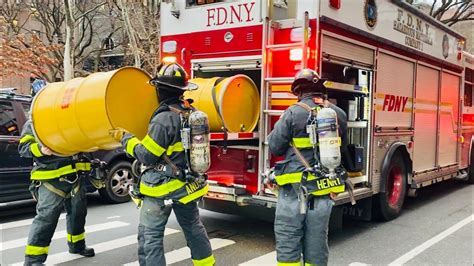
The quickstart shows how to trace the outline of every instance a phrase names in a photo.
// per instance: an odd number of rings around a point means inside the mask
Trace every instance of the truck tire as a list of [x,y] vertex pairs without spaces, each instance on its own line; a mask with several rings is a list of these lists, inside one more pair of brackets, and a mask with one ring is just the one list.
[[377,216],[380,220],[388,221],[394,219],[400,215],[405,198],[407,183],[407,167],[400,152],[395,152],[391,158],[388,168],[388,176],[381,176],[386,179],[385,182],[385,192],[380,192],[375,198],[375,209]]
[[131,170],[131,163],[127,161],[115,161],[110,166],[109,164],[105,183],[105,188],[100,189],[99,192],[100,195],[103,200],[109,203],[121,203],[129,201],[130,197],[128,193],[129,185],[131,185],[133,181],[133,176]]

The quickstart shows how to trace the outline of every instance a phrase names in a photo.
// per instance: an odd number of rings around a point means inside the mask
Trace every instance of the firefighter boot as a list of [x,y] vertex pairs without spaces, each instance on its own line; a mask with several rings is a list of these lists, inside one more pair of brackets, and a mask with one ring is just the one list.
[[69,252],[73,254],[78,254],[85,257],[91,257],[95,256],[95,252],[93,248],[91,248],[85,247],[85,248],[78,252],[75,252],[70,250]]
[[87,248],[85,242],[85,223],[87,212],[86,187],[83,179],[81,179],[77,182],[81,182],[72,186],[74,187],[78,186],[78,189],[76,193],[72,193],[70,198],[65,199],[65,207],[67,215],[66,217],[67,221],[67,230],[68,234],[67,236],[68,240],[69,252],[73,254],[79,254],[86,257],[91,257],[95,255],[93,248]]

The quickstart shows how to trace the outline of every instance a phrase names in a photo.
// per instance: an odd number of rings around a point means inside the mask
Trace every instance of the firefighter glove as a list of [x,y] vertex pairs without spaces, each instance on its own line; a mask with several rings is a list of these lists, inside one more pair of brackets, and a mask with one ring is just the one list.
[[109,133],[113,139],[114,138],[117,142],[121,142],[122,139],[125,134],[129,132],[122,128],[116,128],[114,129],[109,130]]
[[48,148],[44,146],[41,146],[40,150],[42,154],[49,156],[53,155],[52,154],[52,151]]

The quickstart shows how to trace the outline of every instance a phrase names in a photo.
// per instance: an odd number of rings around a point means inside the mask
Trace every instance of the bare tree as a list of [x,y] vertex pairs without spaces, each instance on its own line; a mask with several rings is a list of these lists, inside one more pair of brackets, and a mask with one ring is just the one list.
[[[466,21],[470,21],[474,20],[474,4],[473,0],[432,0],[431,7],[429,11],[429,15],[435,18],[448,26],[452,26],[459,22]],[[415,0],[407,0],[405,1],[411,4],[415,4],[419,2]]]
[[144,69],[150,73],[154,73],[160,62],[159,59],[160,37],[160,0],[153,0],[135,1],[127,2],[125,9],[124,6],[124,0],[117,0],[117,5],[121,12],[129,42],[128,50],[133,56],[134,65]]
[[127,5],[125,5],[123,0],[117,0],[118,7],[120,8],[126,31],[131,49],[131,51],[134,57],[134,63],[135,67],[140,67],[141,65],[141,59],[136,36],[137,34],[131,22],[130,15]]
[[[109,37],[121,30],[120,26],[110,27],[110,24],[121,21],[110,16],[110,10],[114,5],[105,0],[80,1],[76,0],[30,0],[28,1],[7,1],[0,6],[0,17],[4,17],[5,25],[5,31],[12,36],[27,36],[23,38],[25,47],[32,46],[28,42],[33,40],[29,37],[34,34],[38,36],[38,40],[46,47],[61,47],[61,49],[48,49],[48,55],[55,60],[47,63],[42,67],[47,69],[47,80],[53,81],[62,77],[68,79],[77,75],[89,74],[83,70],[83,65],[86,59],[97,57],[107,49],[102,43],[105,36]],[[123,42],[116,42],[117,46]]]
[[[83,2],[82,8],[76,7],[76,0],[64,0],[64,9],[66,25],[65,24],[66,32],[66,41],[64,47],[64,59],[63,63],[64,69],[64,80],[68,80],[74,78],[75,60],[77,54],[82,54],[84,51],[84,45],[81,47],[76,47],[76,34],[80,34],[79,41],[86,46],[90,46],[94,32],[92,26],[91,18],[88,15],[92,14],[100,7],[106,4],[106,2],[93,3],[96,1],[91,1],[93,6],[88,9],[88,5],[83,5],[87,2]],[[79,32],[75,31],[78,25],[82,25],[83,28],[79,27]],[[78,53],[76,52],[76,48],[80,48]],[[87,35],[87,39],[83,38]]]

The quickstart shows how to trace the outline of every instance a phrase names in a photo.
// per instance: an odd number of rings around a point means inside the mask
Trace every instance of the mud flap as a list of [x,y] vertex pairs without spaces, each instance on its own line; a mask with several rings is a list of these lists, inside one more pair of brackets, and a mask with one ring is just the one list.
[[355,205],[352,205],[349,203],[342,205],[336,207],[336,208],[340,208],[344,217],[356,220],[371,221],[372,215],[372,199],[370,196],[369,198],[359,199]]

